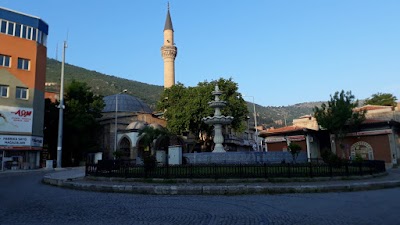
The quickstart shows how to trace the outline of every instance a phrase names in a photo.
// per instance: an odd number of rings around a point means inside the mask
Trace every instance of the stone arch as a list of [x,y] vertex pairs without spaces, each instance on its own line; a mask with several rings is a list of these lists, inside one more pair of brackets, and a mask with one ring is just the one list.
[[355,158],[357,154],[359,155],[364,159],[369,160],[373,160],[374,158],[373,154],[373,150],[372,146],[368,143],[364,141],[360,141],[353,144],[350,149],[351,153],[351,158]]
[[148,147],[143,144],[143,135],[139,136],[138,137],[136,143],[137,157],[140,157],[138,158],[143,159],[145,156],[150,155],[150,150],[146,148]]
[[[174,135],[162,135],[157,138],[153,143],[153,151],[160,150],[164,150],[167,154],[168,152],[168,147],[172,145],[178,145],[182,146],[183,153],[184,152],[186,152],[185,143],[182,137],[181,137]],[[136,143],[137,155],[139,157],[142,159],[146,156],[153,154],[155,154],[155,152],[151,152],[149,148],[148,150],[146,145],[145,147],[142,140],[143,136],[139,136]]]
[[122,159],[130,159],[131,151],[132,146],[130,138],[127,136],[125,135],[120,139],[119,144],[119,149],[123,154]]

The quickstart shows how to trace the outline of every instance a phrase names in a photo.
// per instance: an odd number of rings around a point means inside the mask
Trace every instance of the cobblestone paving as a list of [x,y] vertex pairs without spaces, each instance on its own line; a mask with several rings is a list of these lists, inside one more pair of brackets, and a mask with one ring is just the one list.
[[0,174],[0,225],[27,224],[95,224],[170,225],[241,225],[294,224],[298,225],[341,224],[360,224],[365,225],[374,224],[400,224],[400,217],[398,217],[400,188],[360,192],[301,194],[230,196],[162,196],[91,192],[65,189],[41,184],[42,172],[17,174]]

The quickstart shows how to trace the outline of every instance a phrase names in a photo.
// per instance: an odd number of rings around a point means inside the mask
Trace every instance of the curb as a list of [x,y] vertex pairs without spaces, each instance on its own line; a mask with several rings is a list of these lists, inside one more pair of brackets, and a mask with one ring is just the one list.
[[55,186],[66,188],[90,191],[105,192],[127,193],[136,194],[163,195],[225,195],[270,194],[304,193],[340,192],[360,191],[382,189],[387,188],[400,187],[400,180],[384,181],[377,181],[365,182],[359,181],[348,184],[334,184],[318,185],[310,183],[306,185],[302,184],[298,186],[290,185],[283,185],[271,186],[260,184],[240,184],[236,185],[218,184],[189,184],[183,185],[143,184],[110,184],[90,182],[81,182],[83,178],[71,179],[57,179],[45,176],[42,181],[43,183]]

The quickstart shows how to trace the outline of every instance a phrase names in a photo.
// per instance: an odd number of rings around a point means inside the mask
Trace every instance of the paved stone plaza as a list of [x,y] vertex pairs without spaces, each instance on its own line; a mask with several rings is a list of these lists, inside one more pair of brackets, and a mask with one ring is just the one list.
[[249,224],[303,224],[307,225],[316,224],[360,224],[364,225],[373,224],[399,224],[398,207],[399,202],[400,188],[385,189],[370,191],[330,193],[296,194],[266,195],[216,196],[174,196],[144,195],[92,192],[67,189],[47,185],[40,183],[45,172],[27,172],[23,173],[0,173],[0,225],[29,224],[115,224],[154,225],[163,224],[167,225],[188,224],[200,225],[225,224],[236,224],[240,225]]

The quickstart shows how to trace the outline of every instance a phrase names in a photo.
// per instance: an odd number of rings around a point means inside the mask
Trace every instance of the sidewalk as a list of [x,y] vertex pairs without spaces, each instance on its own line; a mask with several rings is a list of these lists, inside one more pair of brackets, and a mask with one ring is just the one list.
[[174,181],[154,180],[151,182],[146,182],[136,181],[132,179],[110,178],[102,178],[84,177],[85,174],[84,167],[78,167],[46,174],[43,179],[44,183],[61,187],[83,190],[107,192],[116,192],[140,194],[173,195],[225,195],[252,194],[267,194],[300,193],[333,192],[372,190],[386,188],[400,187],[400,169],[389,169],[387,173],[374,176],[368,176],[349,178],[334,178],[336,179],[324,178],[302,179],[304,181],[298,182],[294,182],[288,179],[281,179],[280,182],[258,181],[252,182],[248,180],[225,180],[222,182],[212,182],[202,183],[197,180],[194,182],[181,182],[171,183]]

